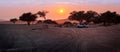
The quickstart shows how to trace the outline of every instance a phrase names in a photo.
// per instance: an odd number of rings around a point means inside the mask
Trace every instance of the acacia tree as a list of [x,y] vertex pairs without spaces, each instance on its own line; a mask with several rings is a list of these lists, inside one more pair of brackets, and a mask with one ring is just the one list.
[[15,18],[13,18],[9,20],[14,23],[14,24],[19,20]]
[[69,17],[68,18],[68,19],[73,20],[81,21],[80,22],[81,24],[82,20],[87,20],[85,21],[89,23],[90,22],[99,23],[103,23],[103,25],[107,25],[112,24],[110,23],[116,24],[120,23],[120,15],[115,12],[107,11],[103,13],[99,14],[97,12],[93,11],[88,11],[85,13],[84,11],[80,11],[76,12],[78,11],[75,11],[71,12]]
[[43,17],[46,21],[46,13],[48,13],[48,11],[39,11],[37,14],[41,17]]
[[119,24],[120,22],[120,15],[118,14],[117,14],[113,21],[114,21],[115,24]]
[[78,11],[74,11],[72,12],[71,12],[69,17],[67,18],[70,20],[76,20],[80,22],[80,23],[84,20],[85,20],[84,16],[85,18],[85,12],[84,11],[80,11],[76,12]]
[[111,24],[109,23],[115,23],[113,22],[117,20],[117,18],[116,20],[117,16],[116,12],[107,11],[101,14],[101,19],[103,23],[104,26]]
[[73,11],[73,12],[69,14],[71,15],[67,18],[71,20],[76,20],[80,22],[80,23],[84,20],[88,21],[86,22],[90,22],[94,20],[95,20],[95,17],[96,19],[99,15],[97,12],[93,11],[88,11],[85,13],[84,11],[80,11],[76,12],[78,11]]
[[29,26],[31,22],[36,20],[37,16],[36,15],[31,13],[30,11],[29,13],[25,13],[20,16],[19,19],[22,21],[26,21]]
[[88,23],[89,22],[93,21],[100,16],[99,15],[97,12],[93,11],[87,11],[85,14],[85,19]]

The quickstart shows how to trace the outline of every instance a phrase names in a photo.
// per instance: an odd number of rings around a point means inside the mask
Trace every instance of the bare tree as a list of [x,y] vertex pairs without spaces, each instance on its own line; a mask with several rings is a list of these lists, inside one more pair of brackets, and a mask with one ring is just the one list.
[[43,17],[46,21],[46,13],[48,13],[48,11],[39,11],[37,14],[41,17]]

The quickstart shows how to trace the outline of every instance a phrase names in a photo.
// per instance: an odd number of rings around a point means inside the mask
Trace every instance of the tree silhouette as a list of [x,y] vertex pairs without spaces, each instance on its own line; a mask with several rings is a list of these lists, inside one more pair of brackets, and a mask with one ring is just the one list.
[[115,25],[116,24],[120,23],[120,15],[118,14],[117,14],[113,21],[114,21]]
[[14,24],[19,20],[15,18],[13,18],[9,20],[14,23]]
[[93,11],[87,11],[85,14],[85,20],[88,22],[94,21],[97,17],[98,19],[99,14],[97,12]]
[[101,20],[100,14],[99,16],[93,19],[92,21],[96,24],[102,23],[102,18]]
[[25,13],[20,16],[19,19],[22,21],[27,21],[27,23],[29,26],[31,22],[36,20],[37,16],[36,15],[29,12],[30,13]]
[[85,13],[84,11],[80,11],[76,12],[78,11],[72,11],[74,12],[70,13],[71,15],[67,18],[71,20],[75,20],[80,21],[80,23],[84,20],[88,21],[86,22],[90,22],[94,20],[95,20],[95,17],[96,19],[99,15],[97,12],[93,11],[88,11]]
[[120,15],[115,12],[107,11],[103,13],[99,14],[97,12],[93,11],[87,11],[86,13],[83,11],[75,11],[71,12],[69,17],[67,18],[70,20],[75,20],[80,21],[81,24],[82,20],[87,20],[85,21],[89,23],[90,22],[99,23],[103,23],[103,25],[108,25],[112,23],[112,24],[116,24],[120,23]]
[[103,23],[104,26],[105,24],[105,26],[110,24],[111,23],[115,23],[115,21],[117,21],[118,14],[117,16],[116,12],[107,11],[101,14],[101,19]]
[[72,12],[71,12],[69,17],[67,18],[70,20],[76,20],[80,22],[80,23],[84,20],[85,20],[84,16],[85,18],[85,12],[84,11],[80,11],[76,12],[78,11],[74,11]]
[[46,21],[46,13],[48,13],[48,11],[39,11],[37,14],[41,17],[43,17]]

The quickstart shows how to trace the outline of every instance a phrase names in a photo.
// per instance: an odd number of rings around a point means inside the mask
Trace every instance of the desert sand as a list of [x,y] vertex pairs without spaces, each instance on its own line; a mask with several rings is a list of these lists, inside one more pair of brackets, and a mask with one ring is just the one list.
[[[0,45],[1,51],[14,52],[14,51],[16,52],[20,51],[18,52],[120,52],[120,25],[116,25],[105,27],[104,26],[92,28],[67,28],[63,27],[65,28],[53,27],[49,27],[48,29],[44,28],[42,28],[42,25],[31,25],[31,26],[16,24],[18,25],[14,24],[1,24],[0,27]],[[33,30],[34,29],[36,30]]]

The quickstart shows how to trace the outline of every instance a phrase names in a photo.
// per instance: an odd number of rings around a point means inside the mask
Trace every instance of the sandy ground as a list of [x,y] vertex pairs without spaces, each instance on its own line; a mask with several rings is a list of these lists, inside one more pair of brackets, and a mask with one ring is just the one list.
[[[3,24],[5,25],[0,25],[0,45],[1,51],[13,52],[17,51],[16,52],[20,51],[18,52],[120,52],[120,25],[115,25],[108,27],[103,27],[101,26],[102,27],[90,28],[66,28],[52,27],[47,28],[49,29],[44,29],[40,26],[42,25],[33,25],[29,26],[25,25],[13,25],[15,24],[10,25],[6,24],[7,25]],[[32,29],[36,29],[37,30],[32,30]]]

